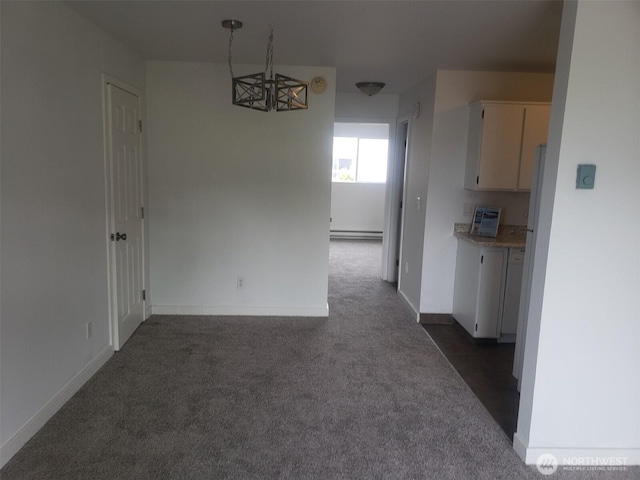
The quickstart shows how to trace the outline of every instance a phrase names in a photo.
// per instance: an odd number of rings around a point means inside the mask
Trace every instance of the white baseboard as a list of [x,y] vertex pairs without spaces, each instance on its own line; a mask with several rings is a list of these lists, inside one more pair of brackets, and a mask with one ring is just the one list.
[[192,306],[170,305],[152,305],[152,313],[162,315],[192,315],[231,316],[255,316],[320,317],[328,317],[329,313],[328,303],[325,307],[298,307],[276,306]]
[[513,442],[513,448],[521,459],[528,465],[535,465],[540,456],[546,454],[552,454],[557,460],[559,466],[574,467],[620,467],[636,465],[640,465],[640,448],[570,448],[548,447],[528,447],[521,437],[515,432]]
[[526,444],[518,433],[519,432],[515,432],[513,438],[513,448],[518,456],[526,463],[526,456],[527,448]]
[[383,231],[362,231],[340,230],[330,230],[330,239],[377,239],[381,240],[383,237]]
[[417,322],[419,323],[420,321],[420,314],[418,310],[412,304],[408,299],[404,293],[399,289],[398,288],[397,293],[398,295],[413,315]]
[[37,412],[8,440],[0,447],[0,468],[2,468],[52,417],[110,358],[114,353],[111,344],[104,349],[84,368],[73,378]]

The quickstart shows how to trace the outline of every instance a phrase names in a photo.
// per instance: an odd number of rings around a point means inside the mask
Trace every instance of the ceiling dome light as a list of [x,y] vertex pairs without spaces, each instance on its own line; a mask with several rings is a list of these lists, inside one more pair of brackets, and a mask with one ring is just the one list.
[[385,83],[379,82],[359,82],[355,85],[360,91],[369,96],[375,95],[379,93],[385,85]]

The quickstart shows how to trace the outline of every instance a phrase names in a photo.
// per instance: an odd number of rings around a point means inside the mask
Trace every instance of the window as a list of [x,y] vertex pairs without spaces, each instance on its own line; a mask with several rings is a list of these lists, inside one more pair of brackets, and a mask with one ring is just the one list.
[[[380,125],[386,137],[388,134],[388,125],[384,124],[378,125],[356,124],[336,124],[335,132],[351,130],[351,133],[360,133],[362,136],[334,136],[333,151],[333,158],[332,181],[339,182],[386,183],[388,148],[388,138],[367,138],[366,133],[379,133],[373,130],[380,130]],[[340,125],[348,125],[350,128],[340,128]]]

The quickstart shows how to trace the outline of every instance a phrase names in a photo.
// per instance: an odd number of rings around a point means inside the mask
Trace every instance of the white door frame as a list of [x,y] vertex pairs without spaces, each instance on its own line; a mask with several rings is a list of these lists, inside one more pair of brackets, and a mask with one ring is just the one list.
[[[121,346],[117,334],[118,329],[117,298],[115,247],[110,237],[114,227],[114,199],[112,193],[110,124],[109,119],[109,85],[113,85],[138,97],[138,102],[141,120],[145,118],[144,111],[144,99],[142,91],[114,77],[104,74],[102,76],[103,102],[103,137],[105,186],[106,230],[105,236],[107,257],[108,293],[108,304],[110,343],[114,350],[119,350]],[[143,219],[142,234],[142,281],[143,289],[147,290],[147,248],[148,228],[145,214]],[[145,129],[143,129],[140,138],[140,151],[142,167],[142,197],[143,207],[147,206],[146,153],[144,147],[143,135],[145,135]],[[143,301],[143,322],[148,317],[147,308],[149,298],[148,293]]]
[[[391,282],[400,282],[401,269],[396,267],[396,259],[402,259],[402,238],[404,231],[404,209],[399,208],[401,204],[405,207],[406,187],[406,160],[408,156],[410,123],[411,115],[403,115],[396,120],[393,134],[392,153],[388,164],[387,183],[385,202],[385,211],[383,235],[383,252],[382,279]],[[402,143],[402,128],[405,123],[407,127],[406,148]],[[400,228],[400,238],[395,234]]]

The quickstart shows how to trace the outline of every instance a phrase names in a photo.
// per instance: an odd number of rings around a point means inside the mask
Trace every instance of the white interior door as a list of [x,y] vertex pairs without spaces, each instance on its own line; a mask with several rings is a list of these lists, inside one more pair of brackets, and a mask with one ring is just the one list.
[[143,271],[144,246],[143,237],[143,202],[142,187],[143,183],[141,155],[139,97],[109,83],[108,88],[109,163],[110,172],[111,240],[111,266],[114,348],[118,351],[129,338],[144,319],[144,309],[143,292],[144,284]]
[[394,148],[388,162],[387,184],[385,194],[385,212],[383,237],[382,279],[391,282],[399,282],[399,266],[401,254],[403,213],[402,209],[404,198],[405,176],[409,118],[405,117],[398,120],[394,137]]
[[399,154],[396,160],[398,166],[394,180],[397,186],[397,207],[395,211],[396,218],[395,219],[396,227],[394,235],[395,240],[393,246],[393,253],[392,258],[393,262],[393,275],[387,280],[397,282],[399,278],[402,237],[402,227],[403,211],[404,193],[406,177],[406,163],[408,140],[408,120],[402,123],[400,132],[401,134],[398,139],[399,147]]

